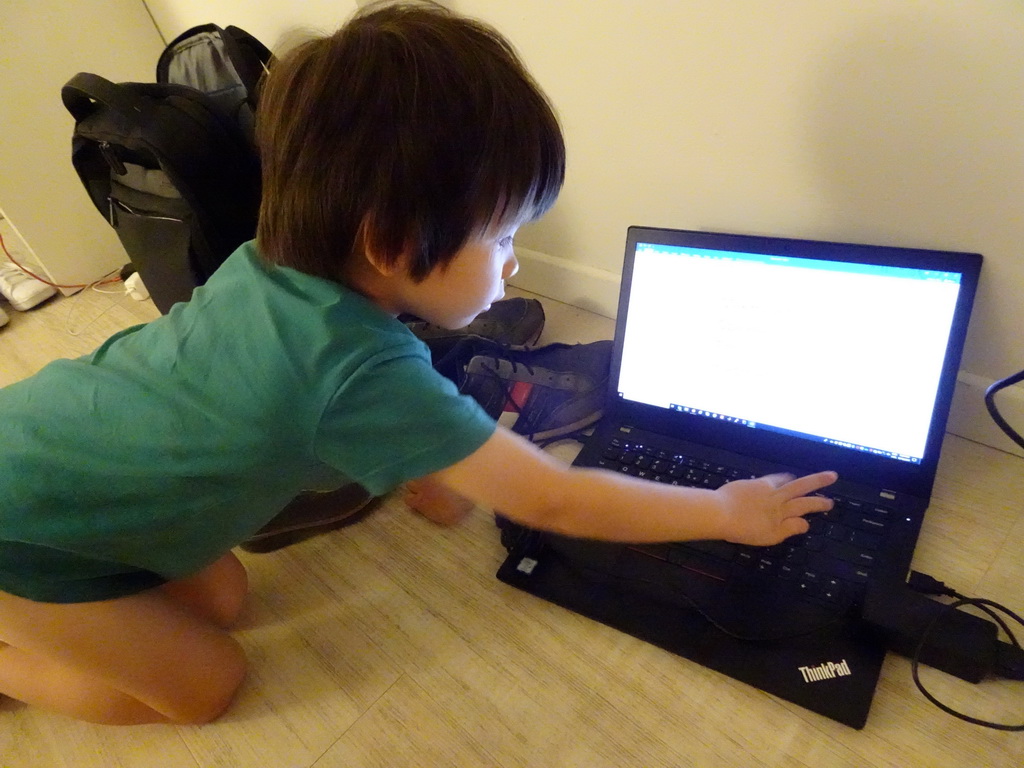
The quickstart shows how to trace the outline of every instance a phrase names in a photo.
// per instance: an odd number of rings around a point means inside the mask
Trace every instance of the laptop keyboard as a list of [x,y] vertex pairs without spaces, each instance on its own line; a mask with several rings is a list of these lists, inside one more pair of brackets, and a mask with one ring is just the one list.
[[[755,574],[766,578],[815,602],[844,607],[859,601],[893,524],[896,512],[889,508],[842,496],[831,495],[836,505],[830,512],[809,514],[810,531],[770,547],[755,547],[714,540],[631,546],[637,552],[721,581],[728,581],[742,575]],[[597,462],[597,466],[644,479],[675,485],[714,489],[732,480],[755,477],[736,468],[712,463],[661,448],[648,447],[640,443],[613,438]]]

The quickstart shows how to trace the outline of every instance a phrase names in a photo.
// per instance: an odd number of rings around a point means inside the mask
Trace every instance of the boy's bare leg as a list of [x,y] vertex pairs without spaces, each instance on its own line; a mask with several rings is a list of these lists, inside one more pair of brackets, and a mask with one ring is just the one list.
[[181,591],[167,586],[127,597],[97,602],[63,604],[41,603],[0,592],[0,692],[20,701],[91,722],[121,724],[156,722],[195,723],[211,721],[226,708],[245,675],[245,656],[239,644],[211,620],[230,617],[233,599],[240,605],[235,567],[223,559],[185,582],[193,582]]
[[460,523],[475,506],[473,502],[446,487],[431,476],[427,476],[406,483],[404,501],[411,509],[437,524],[451,526]]
[[248,577],[243,565],[233,553],[229,552],[196,575],[164,584],[159,589],[192,612],[224,629],[234,626],[242,611],[248,591]]

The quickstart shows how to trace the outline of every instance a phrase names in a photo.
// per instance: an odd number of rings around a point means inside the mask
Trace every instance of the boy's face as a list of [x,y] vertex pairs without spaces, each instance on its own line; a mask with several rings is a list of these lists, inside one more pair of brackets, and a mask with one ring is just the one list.
[[518,271],[518,263],[513,250],[513,237],[518,226],[514,225],[472,237],[458,252],[446,268],[436,268],[419,284],[406,277],[402,292],[403,310],[439,326],[453,330],[464,327],[504,296],[504,281]]

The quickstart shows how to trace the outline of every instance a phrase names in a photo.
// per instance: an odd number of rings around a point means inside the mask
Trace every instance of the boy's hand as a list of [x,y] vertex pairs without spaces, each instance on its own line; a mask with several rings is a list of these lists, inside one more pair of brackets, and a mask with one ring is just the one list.
[[754,479],[730,482],[718,489],[717,493],[723,497],[725,534],[723,538],[731,542],[756,546],[768,546],[776,544],[791,536],[806,533],[810,526],[803,516],[810,513],[828,511],[834,506],[831,499],[811,494],[835,482],[838,476],[835,472],[828,471],[797,478],[787,474],[776,474]]
[[798,479],[778,476],[729,483],[716,490],[672,486],[602,469],[571,467],[500,425],[489,439],[473,454],[434,475],[437,480],[486,509],[497,509],[524,526],[580,538],[636,543],[676,541],[713,538],[766,547],[809,529],[803,515],[832,508],[832,500],[808,495],[836,481],[835,472],[824,472]]
[[406,482],[404,501],[411,509],[437,524],[447,526],[455,525],[462,521],[474,507],[474,503],[447,487],[430,476]]

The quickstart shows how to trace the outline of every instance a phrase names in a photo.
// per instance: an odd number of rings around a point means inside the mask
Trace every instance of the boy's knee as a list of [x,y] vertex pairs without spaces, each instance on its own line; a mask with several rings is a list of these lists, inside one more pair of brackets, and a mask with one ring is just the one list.
[[229,707],[246,676],[247,662],[244,652],[235,640],[231,640],[230,649],[215,660],[216,671],[209,675],[204,686],[185,701],[179,703],[169,711],[164,713],[171,723],[186,725],[200,725],[216,720]]

